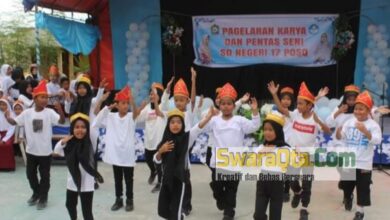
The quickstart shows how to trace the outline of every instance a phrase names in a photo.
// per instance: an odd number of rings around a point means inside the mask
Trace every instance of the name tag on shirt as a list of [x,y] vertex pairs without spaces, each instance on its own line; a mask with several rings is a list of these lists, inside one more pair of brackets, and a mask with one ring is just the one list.
[[312,125],[304,124],[294,121],[293,125],[293,129],[294,129],[300,132],[305,133],[314,134],[315,130],[315,125]]

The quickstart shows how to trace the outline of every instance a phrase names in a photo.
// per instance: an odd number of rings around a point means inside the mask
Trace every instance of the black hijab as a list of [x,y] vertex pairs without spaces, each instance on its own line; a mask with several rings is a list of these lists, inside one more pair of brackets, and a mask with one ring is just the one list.
[[265,123],[270,123],[273,128],[276,135],[276,137],[273,141],[267,142],[269,141],[264,140],[264,145],[275,145],[276,147],[280,147],[289,146],[285,141],[283,129],[283,127],[279,124],[272,120],[264,120],[263,125],[264,128]]
[[[339,106],[338,105],[339,109],[342,105],[347,104],[347,100],[350,96],[354,96],[356,98],[358,94],[358,93],[350,91],[344,93],[343,99]],[[354,106],[356,105],[350,106],[348,105],[347,113],[346,111],[345,114],[352,114],[354,111]]]
[[[189,136],[189,132],[185,132],[185,126],[184,119],[181,117],[176,115],[168,118],[167,125],[164,132],[162,140],[158,146],[158,150],[166,141],[173,141],[174,147],[172,151],[164,153],[162,156],[163,183],[168,185],[169,187],[173,187],[173,179],[176,178],[183,182],[185,181],[185,172],[188,168],[188,154]],[[179,133],[175,134],[172,133],[169,128],[169,124],[174,117],[179,117],[183,125],[181,130]]]
[[87,120],[80,118],[76,118],[71,124],[70,130],[72,135],[74,135],[74,127],[77,121],[84,121],[87,131],[87,132],[83,139],[78,139],[75,137],[68,141],[64,149],[64,152],[67,166],[74,182],[77,187],[78,191],[80,191],[81,183],[81,173],[79,167],[79,163],[87,173],[96,178],[98,182],[103,183],[103,178],[97,171],[94,167],[94,153],[89,135],[89,123]]
[[76,94],[80,85],[82,85],[87,89],[87,93],[85,96],[81,96],[78,94],[74,101],[72,103],[70,109],[70,115],[72,115],[78,112],[80,112],[84,114],[89,115],[91,104],[93,96],[92,89],[91,91],[91,87],[88,83],[82,82],[78,82],[76,88]]

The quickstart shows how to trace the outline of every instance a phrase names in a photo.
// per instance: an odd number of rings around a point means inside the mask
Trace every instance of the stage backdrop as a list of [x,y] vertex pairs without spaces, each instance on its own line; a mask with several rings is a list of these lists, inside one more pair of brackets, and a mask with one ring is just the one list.
[[216,16],[197,16],[193,17],[193,30],[194,40],[193,44],[196,58],[194,62],[198,65],[213,67],[232,67],[263,63],[274,63],[298,66],[321,66],[335,64],[335,61],[331,57],[331,52],[333,45],[334,31],[333,22],[337,17],[337,15],[325,14],[315,14],[311,15],[303,14],[297,15],[238,15]]
[[[385,85],[385,93],[388,97],[384,104],[388,104],[390,93],[388,86],[390,83],[390,64],[389,66],[390,48],[389,42],[390,36],[390,0],[362,0],[361,3],[360,24],[358,41],[358,45],[355,74],[355,83],[360,86],[365,85],[365,87],[381,95],[383,92],[383,85]],[[378,95],[372,94],[376,105],[382,105],[382,101]]]
[[115,88],[119,89],[123,87],[127,84],[131,85],[134,95],[139,101],[147,96],[149,87],[151,82],[161,82],[162,78],[161,32],[160,21],[160,5],[159,0],[149,0],[147,5],[144,0],[133,0],[129,1],[115,0],[110,0],[109,3],[112,33],[113,54],[115,82]]

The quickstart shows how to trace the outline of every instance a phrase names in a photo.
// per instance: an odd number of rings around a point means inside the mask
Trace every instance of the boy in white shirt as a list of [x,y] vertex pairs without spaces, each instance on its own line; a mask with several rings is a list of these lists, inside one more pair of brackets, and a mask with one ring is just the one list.
[[[30,108],[24,111],[14,119],[10,118],[10,114],[7,114],[7,119],[10,124],[21,126],[24,126],[27,144],[26,150],[27,156],[27,161],[26,170],[28,179],[34,195],[27,201],[30,206],[35,205],[38,201],[37,209],[39,210],[44,209],[47,205],[48,193],[50,186],[50,172],[52,148],[52,126],[56,125],[64,122],[64,114],[59,103],[56,103],[56,108],[60,115],[59,115],[53,110],[46,107],[48,103],[48,96],[46,84],[46,81],[42,80],[37,87],[34,88],[33,92],[34,102],[35,104],[33,108]],[[38,182],[37,172],[39,168],[40,177],[42,178]]]
[[[135,144],[135,120],[140,112],[136,107],[131,92],[130,88],[127,86],[115,95],[115,103],[102,109],[96,117],[92,127],[97,128],[106,128],[106,134],[105,139],[106,141],[105,152],[102,159],[106,163],[113,165],[113,169],[114,175],[116,200],[110,210],[115,211],[123,207],[123,198],[122,200],[123,190],[122,182],[124,177],[124,179],[126,186],[126,204],[125,211],[131,211],[134,209],[133,198],[133,179],[134,167],[136,163]],[[115,108],[119,111],[115,113],[109,112]],[[129,113],[129,105],[131,105],[133,112]]]
[[357,192],[357,211],[355,214],[354,220],[362,220],[364,217],[364,206],[371,206],[370,191],[370,186],[372,182],[371,178],[372,174],[372,168],[375,144],[376,145],[380,144],[382,140],[382,133],[379,125],[374,120],[370,118],[370,112],[373,106],[373,102],[369,93],[366,91],[357,96],[354,111],[354,118],[350,119],[337,129],[336,137],[344,142],[345,146],[353,149],[356,154],[356,174],[356,181],[343,181],[344,202],[350,211],[352,207],[353,192],[356,186]]

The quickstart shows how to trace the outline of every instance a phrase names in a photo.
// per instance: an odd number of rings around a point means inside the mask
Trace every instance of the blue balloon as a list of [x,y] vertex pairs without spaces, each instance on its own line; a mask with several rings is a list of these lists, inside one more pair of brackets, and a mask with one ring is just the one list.
[[376,47],[376,43],[372,40],[369,40],[368,43],[368,48],[373,49]]
[[322,107],[318,109],[317,114],[322,121],[326,121],[327,117],[331,114],[332,110],[328,107]]
[[148,64],[149,60],[147,56],[143,55],[139,57],[139,63],[142,65]]
[[133,68],[134,72],[138,74],[142,69],[142,66],[139,64],[134,64],[132,68]]
[[374,80],[374,78],[372,74],[369,73],[365,74],[364,79],[364,80],[366,83],[367,85],[367,82],[370,82]]
[[139,32],[135,32],[134,35],[134,39],[138,40],[139,39],[141,38],[141,33]]
[[372,57],[377,58],[381,57],[382,55],[380,50],[373,50],[372,53]]
[[378,58],[377,63],[379,67],[383,68],[388,65],[388,61],[387,58],[386,58],[382,56]]
[[143,55],[147,55],[145,56],[149,55],[149,49],[147,48],[143,48],[141,51],[142,56]]

